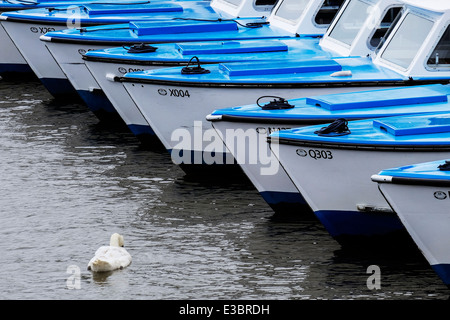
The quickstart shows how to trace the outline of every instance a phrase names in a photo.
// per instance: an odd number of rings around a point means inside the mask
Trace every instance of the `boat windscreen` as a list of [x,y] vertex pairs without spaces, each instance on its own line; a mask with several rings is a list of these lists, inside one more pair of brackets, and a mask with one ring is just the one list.
[[279,0],[282,1],[282,2],[278,8],[275,13],[275,16],[289,21],[293,23],[300,19],[300,16],[301,18],[303,12],[309,3],[311,1],[307,0]]
[[316,24],[321,25],[329,25],[332,21],[342,5],[344,1],[345,0],[324,0],[322,6],[317,13],[314,20]]
[[449,25],[431,54],[427,62],[427,66],[432,69],[449,68],[450,66],[450,27]]
[[360,1],[351,1],[344,10],[335,24],[329,35],[330,38],[337,40],[349,46],[350,46],[361,28],[364,24],[370,13],[372,6],[364,2]]
[[407,69],[415,57],[418,53],[420,48],[428,36],[433,25],[433,21],[430,20],[412,13],[408,13],[405,17],[394,34],[382,53],[381,58],[389,62],[402,68]]
[[390,33],[400,19],[403,12],[403,6],[395,6],[388,9],[381,22],[377,28],[374,32],[369,42],[369,44],[372,49],[377,49],[381,47],[384,43],[385,39],[387,39]]

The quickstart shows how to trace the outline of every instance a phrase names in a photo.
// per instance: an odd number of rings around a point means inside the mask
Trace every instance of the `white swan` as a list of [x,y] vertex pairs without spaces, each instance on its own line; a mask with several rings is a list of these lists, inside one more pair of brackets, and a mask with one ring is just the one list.
[[95,252],[95,256],[92,258],[88,264],[88,270],[96,272],[104,272],[116,270],[125,268],[131,263],[132,259],[130,254],[123,248],[124,241],[122,235],[115,233],[110,237],[110,246],[102,246]]

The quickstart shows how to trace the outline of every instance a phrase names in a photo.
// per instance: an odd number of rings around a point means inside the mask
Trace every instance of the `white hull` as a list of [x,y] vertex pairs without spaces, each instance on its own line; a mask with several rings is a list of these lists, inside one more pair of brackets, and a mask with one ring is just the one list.
[[2,48],[0,52],[0,64],[9,65],[27,65],[27,63],[23,57],[20,52],[14,44],[14,43],[4,29],[2,25],[0,28],[0,42]]
[[[202,164],[202,159],[207,165],[222,158],[213,156],[218,153],[226,153],[226,165],[234,162],[232,154],[224,146],[220,137],[212,127],[211,123],[205,117],[216,109],[255,103],[260,96],[272,95],[289,99],[322,94],[369,90],[368,87],[303,88],[253,88],[249,89],[244,87],[197,87],[175,86],[155,83],[123,82],[124,86],[138,107],[144,117],[153,129],[165,147],[170,151],[176,151],[175,158],[175,164],[185,160],[192,161],[188,164]],[[186,154],[201,154],[193,159],[187,159]],[[178,158],[179,150],[184,150],[182,159]]]
[[386,234],[403,229],[400,222],[395,226],[397,218],[375,184],[371,180],[371,175],[384,169],[403,165],[405,163],[425,162],[450,156],[450,152],[369,151],[325,148],[313,146],[300,146],[271,143],[271,147],[277,155],[282,165],[302,195],[332,236],[337,237],[349,235],[374,236]]
[[[129,72],[144,70],[142,65],[135,65],[115,63],[106,63],[94,61],[84,61],[87,68],[116,110],[124,121],[126,125],[132,128],[136,126],[141,127],[151,127],[147,121],[143,116],[138,108],[125,89],[121,82],[114,81],[114,77],[120,77]],[[149,70],[159,68],[156,66],[146,66],[145,70]]]
[[[1,21],[2,25],[31,68],[39,79],[65,79],[67,78],[54,59],[49,53],[44,43],[40,39],[39,37],[47,32],[66,29],[68,26],[60,25],[49,25],[30,23],[20,23],[8,21]],[[3,50],[0,59],[4,59]]]
[[246,175],[258,191],[272,207],[277,207],[281,202],[283,211],[292,206],[292,209],[307,205],[303,198],[269,147],[267,139],[270,133],[276,130],[280,130],[289,129],[289,126],[272,125],[265,123],[258,123],[254,122],[250,123],[219,121],[212,121],[211,124],[218,134],[224,136],[223,140],[228,150],[234,157]]
[[[253,183],[260,192],[270,191],[283,192],[299,192],[284,170],[279,164],[278,160],[269,147],[267,143],[267,138],[272,131],[267,128],[274,128],[273,126],[263,123],[245,123],[233,122],[215,121],[211,124],[217,132],[224,137],[224,142],[227,148],[233,155],[237,162]],[[283,127],[277,127],[277,129],[291,129],[287,126]]]
[[[442,187],[397,184],[391,183],[379,183],[379,188],[399,217],[405,227],[431,266],[446,264],[450,264],[450,235],[449,231],[450,223],[450,187]],[[436,192],[440,194],[446,194],[445,198],[440,198],[435,196]]]
[[[99,90],[101,89],[86,67],[82,58],[84,53],[91,50],[105,49],[107,46],[97,45],[74,44],[60,43],[55,43],[44,41],[40,41],[43,43],[74,88],[78,91],[88,91]],[[40,70],[41,74],[45,78],[51,77],[50,73],[46,73],[46,70]]]

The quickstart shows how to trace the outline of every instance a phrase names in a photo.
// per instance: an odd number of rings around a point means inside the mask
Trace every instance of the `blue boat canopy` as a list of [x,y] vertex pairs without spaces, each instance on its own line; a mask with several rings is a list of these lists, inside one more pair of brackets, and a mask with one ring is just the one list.
[[[262,98],[271,98],[272,96],[262,97],[254,104],[226,108],[215,110],[206,119],[212,121],[230,120],[230,117],[245,122],[257,119],[273,121],[289,121],[298,122],[316,120],[326,122],[340,118],[344,118],[348,120],[375,118],[390,116],[432,113],[449,111],[450,107],[448,100],[450,93],[450,85],[432,84],[431,85],[413,86],[365,91],[338,93],[294,99],[287,101],[295,108],[285,109],[262,109],[265,100],[258,102]],[[325,105],[318,105],[324,101]]]
[[285,43],[278,40],[267,40],[265,41],[230,41],[222,42],[220,46],[217,43],[211,44],[203,42],[204,43],[176,43],[176,49],[183,55],[217,54],[251,53],[256,52],[265,52],[288,51],[288,47]]
[[434,86],[427,87],[423,86],[419,87],[415,87],[412,91],[409,87],[403,88],[396,88],[391,96],[389,91],[381,91],[379,90],[360,92],[356,94],[351,93],[347,93],[336,95],[325,95],[305,98],[307,104],[319,107],[333,111],[360,108],[365,108],[395,106],[417,104],[440,102],[447,102],[447,93],[437,91]]
[[172,12],[183,12],[183,7],[175,3],[159,3],[154,4],[149,1],[136,1],[138,2],[123,3],[121,4],[120,2],[116,4],[112,3],[111,4],[99,3],[86,4],[82,6],[86,12],[89,16],[94,15],[117,14],[144,13]]
[[375,118],[362,120],[348,121],[348,125],[349,133],[344,135],[330,134],[324,134],[320,131],[326,127],[319,125],[305,126],[287,130],[283,130],[270,134],[269,138],[271,142],[278,143],[284,143],[304,145],[309,144],[310,146],[318,144],[323,147],[325,145],[330,146],[335,145],[339,148],[349,148],[362,151],[371,149],[376,150],[381,147],[384,150],[403,151],[408,149],[412,151],[419,151],[424,150],[446,152],[450,151],[450,113],[447,111],[433,111],[430,113],[422,113],[409,115],[405,114],[391,117]]
[[[394,183],[398,181],[397,178],[416,179],[420,179],[421,183],[425,180],[444,180],[450,183],[450,171],[447,170],[448,166],[450,162],[450,159],[442,159],[444,160],[439,160],[422,163],[407,165],[400,167],[385,169],[381,171],[376,175],[372,176],[373,181]],[[391,176],[393,179],[386,180],[382,178],[377,179],[377,175],[378,177],[385,176]],[[409,183],[413,183],[413,181],[409,179]],[[444,170],[443,167],[447,167]],[[405,181],[404,179],[399,181]]]
[[229,76],[239,76],[260,75],[273,74],[296,73],[321,72],[330,71],[338,71],[342,70],[342,66],[334,60],[323,59],[321,60],[286,61],[282,61],[253,64],[251,63],[247,63],[219,64],[219,70]]
[[163,34],[186,33],[212,32],[227,31],[234,31],[239,30],[236,21],[224,21],[219,21],[204,22],[194,21],[170,21],[170,23],[163,23],[156,21],[133,21],[129,23],[129,27],[132,32],[138,36],[153,35]]
[[403,117],[378,119],[373,120],[373,127],[395,136],[414,135],[444,133],[450,132],[450,115],[445,116],[439,116],[435,117],[431,116],[415,117],[409,117],[401,118]]

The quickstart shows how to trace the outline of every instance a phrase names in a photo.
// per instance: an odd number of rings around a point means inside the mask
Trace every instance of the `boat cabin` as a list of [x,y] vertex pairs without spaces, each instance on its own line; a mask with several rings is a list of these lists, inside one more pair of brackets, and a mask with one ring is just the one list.
[[344,2],[344,0],[279,0],[268,19],[272,27],[282,29],[299,36],[306,35],[313,35],[322,36],[326,31],[334,17],[337,13]]
[[342,9],[337,14],[335,19],[331,24],[324,36],[320,42],[322,48],[333,52],[340,56],[365,56],[369,52],[375,51],[382,43],[384,38],[388,35],[388,31],[396,22],[402,14],[404,5],[403,1],[399,0],[348,0],[342,5]]
[[407,5],[404,13],[387,38],[385,44],[376,54],[373,61],[377,65],[386,67],[400,74],[415,80],[420,80],[424,78],[430,79],[434,76],[438,79],[450,78],[450,2],[446,0],[402,0]]

